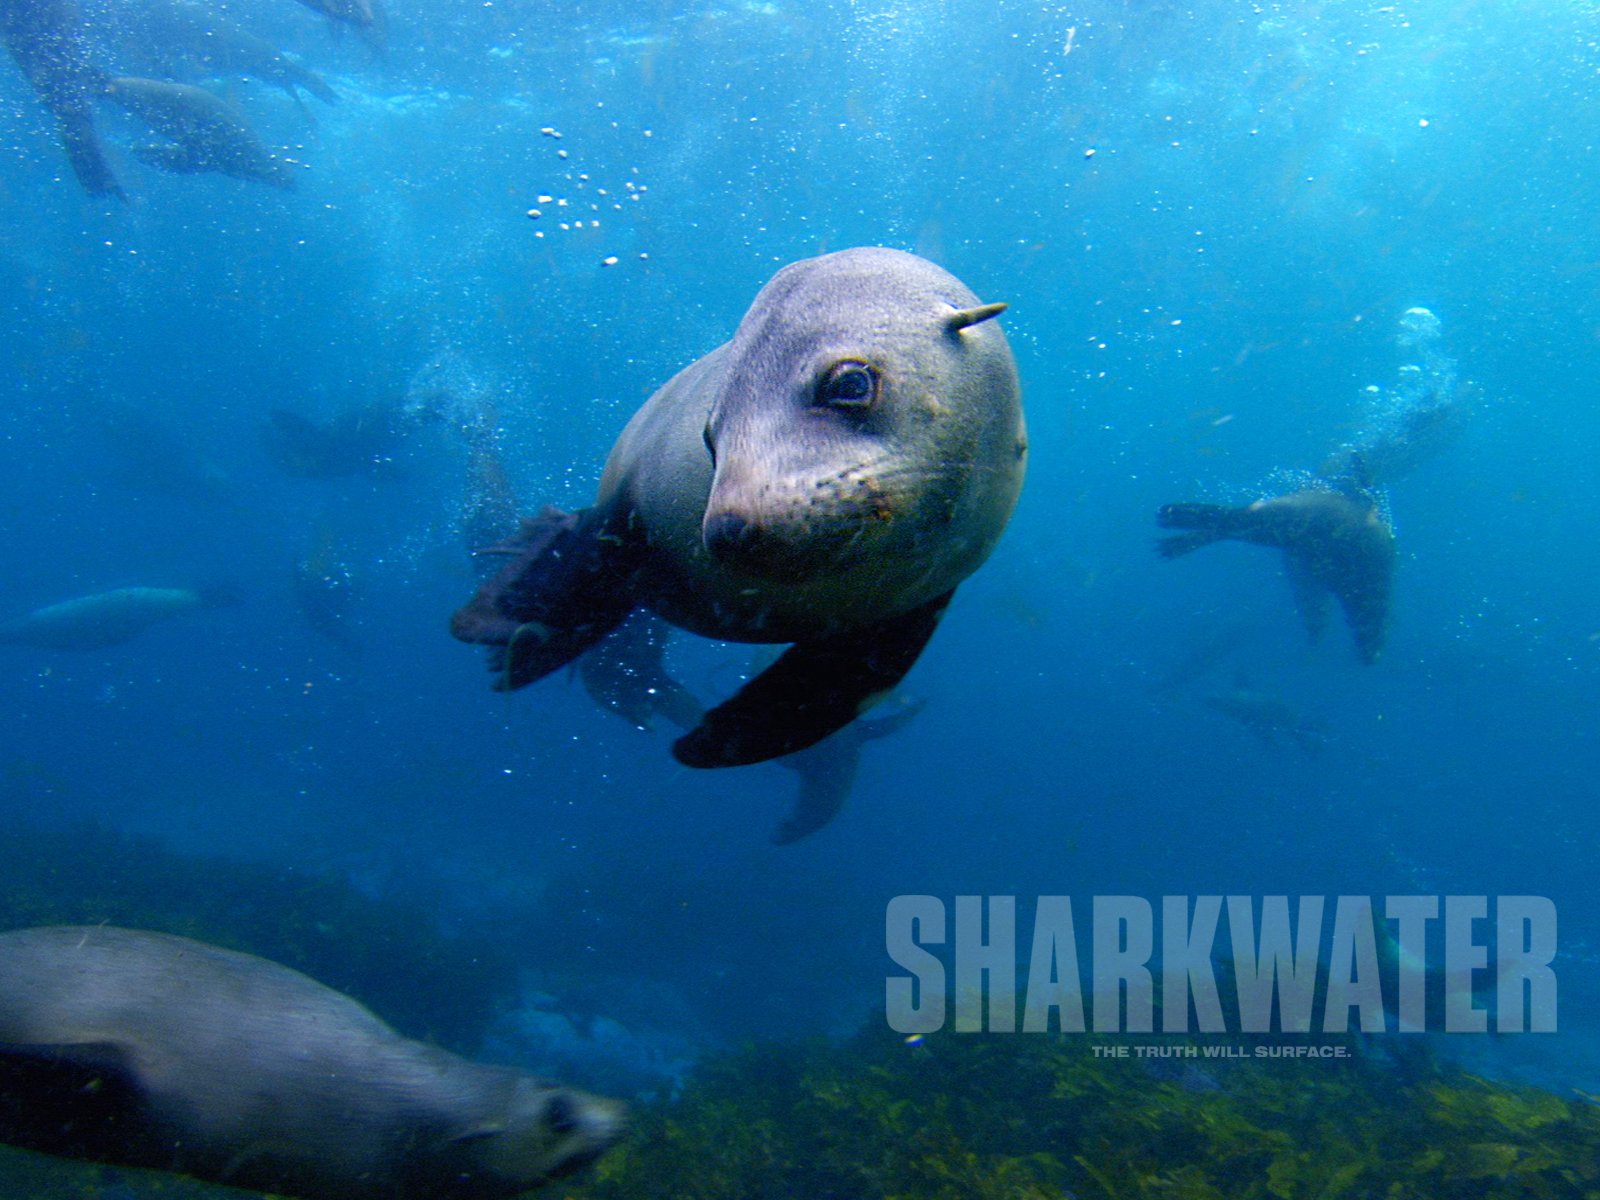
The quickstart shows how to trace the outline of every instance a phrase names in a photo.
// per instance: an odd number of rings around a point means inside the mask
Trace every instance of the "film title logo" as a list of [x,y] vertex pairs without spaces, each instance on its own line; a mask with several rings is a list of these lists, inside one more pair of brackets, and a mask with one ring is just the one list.
[[[1555,1032],[1557,1007],[1555,904],[1542,896],[1385,896],[1380,907],[1368,896],[1300,896],[1292,914],[1288,896],[1187,896],[1163,896],[1157,905],[1140,896],[1095,896],[1090,903],[1088,941],[1080,944],[1071,896],[1036,897],[1026,959],[1021,958],[1014,896],[956,896],[952,932],[945,902],[933,895],[902,895],[888,902],[885,950],[903,973],[886,977],[887,1023],[899,1033],[926,1034],[944,1029],[953,1000],[955,1031],[1145,1033],[1206,1033]],[[1217,933],[1226,911],[1227,953],[1220,953]],[[1018,978],[1026,961],[1020,1008]]]

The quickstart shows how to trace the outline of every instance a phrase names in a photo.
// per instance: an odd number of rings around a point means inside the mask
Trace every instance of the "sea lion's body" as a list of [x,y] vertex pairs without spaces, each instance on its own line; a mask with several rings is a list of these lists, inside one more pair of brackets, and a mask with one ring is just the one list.
[[1163,507],[1157,517],[1163,527],[1192,531],[1160,540],[1159,548],[1164,557],[1176,557],[1218,540],[1239,540],[1283,550],[1288,577],[1310,636],[1319,636],[1326,623],[1328,595],[1338,599],[1363,661],[1374,662],[1383,648],[1396,558],[1393,534],[1373,496],[1357,488],[1311,487],[1237,508],[1208,504],[1180,504]]
[[164,75],[177,71],[199,76],[245,74],[278,87],[298,98],[301,88],[331,105],[338,97],[321,77],[279,52],[275,46],[255,36],[230,19],[225,10],[198,0],[146,0],[120,16],[122,41]]
[[621,1126],[614,1106],[511,1069],[479,1064],[402,1037],[354,1001],[280,965],[174,936],[104,927],[47,927],[0,934],[0,1140],[71,1157],[180,1171],[215,1181],[314,1200],[475,1200],[514,1195],[593,1158],[614,1140]]
[[183,174],[215,172],[288,190],[297,186],[284,160],[269,153],[233,106],[202,87],[130,76],[111,79],[106,86],[106,95],[172,141],[173,145],[136,147],[133,152],[141,161],[162,170]]
[[75,598],[34,610],[20,618],[0,624],[0,644],[29,645],[58,650],[93,650],[126,642],[153,625],[197,610],[235,602],[226,592],[178,588],[127,587]]
[[760,292],[732,339],[672,377],[632,418],[608,456],[594,506],[574,515],[548,508],[501,550],[514,561],[455,616],[457,637],[505,647],[496,660],[508,688],[532,682],[581,654],[641,606],[698,635],[733,641],[795,644],[788,653],[676,744],[677,757],[691,766],[738,765],[795,752],[842,727],[898,682],[920,653],[954,590],[992,551],[1019,495],[1026,449],[1015,366],[994,317],[1003,306],[983,304],[955,278],[927,261],[896,251],[868,247],[805,260],[785,268]]

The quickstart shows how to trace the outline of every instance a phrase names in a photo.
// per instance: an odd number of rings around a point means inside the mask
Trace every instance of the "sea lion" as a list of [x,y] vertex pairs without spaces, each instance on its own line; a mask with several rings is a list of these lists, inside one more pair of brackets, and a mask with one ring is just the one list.
[[1309,756],[1320,752],[1326,741],[1325,730],[1319,722],[1306,717],[1280,697],[1253,688],[1242,680],[1229,688],[1199,696],[1200,703],[1234,721],[1254,735],[1265,747],[1275,749],[1287,742]]
[[530,684],[582,654],[641,606],[702,637],[795,645],[674,744],[677,760],[694,768],[750,764],[801,750],[847,724],[898,683],[926,645],[956,587],[991,553],[1015,505],[1023,479],[1026,443],[1016,370],[1004,334],[993,320],[1006,306],[984,303],[946,271],[909,253],[857,247],[787,265],[761,290],[731,340],[679,372],[635,413],[608,456],[593,506],[572,514],[548,506],[498,551],[513,558],[452,620],[455,637],[498,647],[490,661],[502,690]]
[[403,452],[406,435],[422,419],[395,405],[379,402],[346,409],[329,419],[318,421],[291,410],[279,408],[271,410],[261,428],[263,446],[275,465],[286,474],[305,479],[333,479],[363,475],[374,478],[391,478],[404,473],[398,461]]
[[108,81],[104,94],[175,144],[134,147],[133,154],[146,164],[168,172],[184,174],[216,172],[243,180],[260,182],[289,191],[297,186],[286,159],[268,152],[234,106],[201,87],[136,77],[119,77]]
[[128,587],[71,599],[37,609],[9,622],[0,623],[0,644],[29,645],[58,650],[92,650],[125,643],[154,624],[197,610],[238,604],[238,595],[230,588],[207,589]]
[[1393,533],[1372,493],[1361,489],[1312,486],[1287,495],[1261,500],[1240,508],[1194,502],[1161,507],[1157,520],[1162,527],[1192,531],[1158,540],[1161,556],[1172,559],[1219,540],[1232,539],[1281,549],[1297,604],[1311,638],[1318,638],[1326,625],[1328,595],[1337,597],[1354,636],[1359,657],[1370,665],[1380,655],[1385,637],[1396,557]]
[[94,123],[91,101],[105,85],[105,75],[93,62],[84,33],[84,21],[74,0],[5,0],[0,5],[0,36],[40,99],[56,118],[60,140],[79,183],[90,194],[126,198],[107,160]]
[[622,1133],[621,1106],[505,1067],[477,1063],[401,1036],[355,1001],[279,964],[171,935],[106,927],[43,927],[0,934],[0,1140],[67,1157],[176,1171],[218,1182],[312,1200],[491,1200],[515,1195],[594,1160]]
[[387,20],[385,11],[377,0],[300,0],[306,7],[328,18],[336,29],[348,25],[376,54],[383,55],[387,45]]
[[276,47],[246,30],[215,5],[195,0],[144,0],[139,4],[119,11],[116,27],[121,43],[161,74],[214,75],[244,74],[281,88],[298,101],[302,88],[327,104],[337,103],[338,96],[320,76],[281,53]]

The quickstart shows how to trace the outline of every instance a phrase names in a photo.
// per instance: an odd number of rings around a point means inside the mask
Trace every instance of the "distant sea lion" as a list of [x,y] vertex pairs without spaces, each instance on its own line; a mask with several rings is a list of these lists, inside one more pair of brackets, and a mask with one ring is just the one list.
[[624,429],[607,460],[594,506],[571,515],[549,506],[499,551],[513,558],[452,620],[456,637],[501,648],[490,658],[503,690],[531,683],[579,656],[641,606],[702,637],[795,645],[674,744],[677,759],[695,768],[749,764],[801,750],[848,724],[901,680],[925,646],[958,584],[989,556],[1008,520],[1022,484],[1026,447],[1017,374],[1004,335],[992,320],[1005,305],[984,303],[946,271],[911,254],[859,247],[785,266],[760,292],[731,340],[681,371],[651,397]]
[[381,402],[351,408],[320,422],[288,409],[272,409],[261,429],[263,445],[275,465],[286,474],[300,478],[330,479],[364,475],[376,478],[392,477],[402,473],[398,461],[409,428],[420,421],[395,405]]
[[292,191],[297,186],[285,159],[268,152],[233,105],[204,89],[190,85],[133,77],[121,77],[109,80],[104,94],[170,140],[174,145],[134,147],[133,154],[143,162],[169,172],[184,174],[215,172]]
[[298,99],[301,88],[330,105],[339,99],[323,78],[279,52],[276,47],[248,32],[217,6],[197,0],[144,0],[139,4],[118,12],[122,41],[163,74],[180,69],[214,75],[245,74],[279,87]]
[[281,965],[179,937],[107,927],[45,927],[0,934],[0,1140],[67,1157],[177,1171],[213,1181],[311,1200],[488,1200],[515,1195],[591,1162],[622,1132],[621,1106],[505,1067],[480,1064],[403,1037],[351,999]]
[[89,194],[125,196],[106,158],[93,120],[92,99],[104,88],[105,74],[93,64],[84,33],[84,20],[73,0],[3,0],[0,4],[0,36],[42,102],[56,118],[61,141],[79,183]]
[[1337,597],[1355,639],[1358,654],[1367,663],[1375,662],[1384,644],[1396,556],[1393,534],[1371,494],[1360,490],[1314,487],[1236,508],[1195,503],[1167,505],[1157,512],[1161,527],[1192,531],[1159,540],[1158,549],[1165,558],[1177,557],[1219,540],[1232,539],[1281,549],[1295,597],[1309,634],[1316,639],[1326,626],[1328,595]]
[[93,650],[127,642],[152,625],[190,612],[239,603],[236,594],[229,589],[207,589],[128,587],[71,599],[34,610],[22,617],[0,624],[0,644],[30,645],[59,650]]
[[1302,715],[1280,697],[1256,689],[1244,682],[1238,682],[1233,687],[1199,696],[1200,703],[1228,717],[1250,732],[1266,747],[1275,749],[1286,742],[1295,746],[1307,755],[1318,754],[1325,744],[1325,731],[1319,723]]
[[383,54],[387,44],[387,21],[385,12],[378,0],[300,0],[311,10],[327,17],[337,26],[348,26],[354,29],[359,37],[377,54]]

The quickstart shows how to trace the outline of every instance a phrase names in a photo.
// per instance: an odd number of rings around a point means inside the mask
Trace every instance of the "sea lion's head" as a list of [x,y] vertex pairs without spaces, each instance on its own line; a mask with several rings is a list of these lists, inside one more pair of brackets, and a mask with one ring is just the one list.
[[1005,305],[983,303],[953,276],[915,255],[867,247],[835,253],[787,266],[760,292],[729,345],[703,433],[714,474],[701,525],[704,547],[720,566],[763,582],[798,585],[830,578],[889,588],[900,609],[944,593],[977,567],[997,540],[1020,491],[1026,448],[1016,371],[1004,336],[994,319]]
[[438,1195],[457,1200],[489,1200],[516,1195],[577,1170],[596,1159],[622,1136],[627,1124],[622,1104],[516,1072],[504,1105],[493,1117],[448,1140],[428,1184]]

